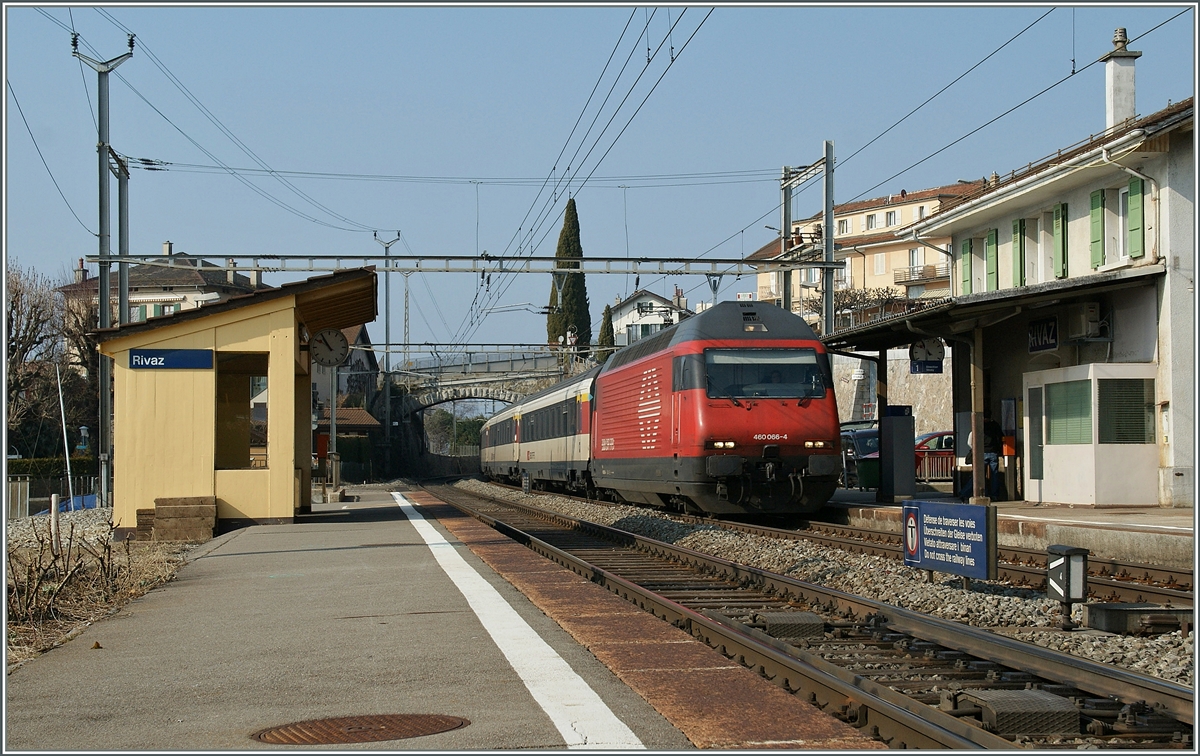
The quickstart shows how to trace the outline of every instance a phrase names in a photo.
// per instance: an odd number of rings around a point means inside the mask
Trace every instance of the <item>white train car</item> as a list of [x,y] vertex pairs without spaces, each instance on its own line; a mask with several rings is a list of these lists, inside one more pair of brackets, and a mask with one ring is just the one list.
[[532,481],[557,483],[573,489],[586,487],[590,457],[591,403],[594,380],[599,367],[529,397],[490,418],[481,429],[481,463],[484,473],[490,477],[516,482],[526,475]]

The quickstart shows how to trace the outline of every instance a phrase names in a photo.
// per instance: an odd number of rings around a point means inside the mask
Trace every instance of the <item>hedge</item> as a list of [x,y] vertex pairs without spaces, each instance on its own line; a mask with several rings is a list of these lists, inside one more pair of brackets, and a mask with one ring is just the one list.
[[[12,459],[7,460],[8,475],[28,475],[32,477],[45,478],[66,476],[66,464],[64,458],[60,457],[48,458]],[[93,476],[98,475],[98,461],[91,457],[71,458],[71,475],[76,476]]]

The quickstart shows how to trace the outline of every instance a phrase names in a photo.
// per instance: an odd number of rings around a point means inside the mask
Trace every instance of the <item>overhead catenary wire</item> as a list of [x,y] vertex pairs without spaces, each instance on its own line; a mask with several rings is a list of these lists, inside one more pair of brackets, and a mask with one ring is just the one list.
[[[529,250],[531,254],[535,248],[539,246],[553,230],[552,226],[548,227],[545,233],[542,233],[540,239],[536,238],[536,233],[538,233],[539,227],[547,221],[549,216],[543,212],[539,216],[538,221],[529,229],[528,238],[530,239]],[[469,340],[470,334],[474,334],[475,330],[478,330],[479,326],[481,323],[481,319],[475,317],[475,311],[469,311],[467,316],[463,321],[463,325],[458,332],[458,335],[462,336],[464,340]],[[502,298],[511,285],[514,280],[510,275],[495,289],[493,289],[494,295],[488,296],[480,307],[480,311],[484,309],[492,301]],[[618,134],[605,152],[606,156],[612,149],[612,147],[620,137],[620,134],[624,133],[625,129],[629,127],[630,122],[634,119],[637,114],[635,109],[635,113],[630,116],[629,120]],[[604,131],[602,131],[596,138],[592,149],[588,150],[587,154],[581,162],[586,162],[587,158],[594,149],[596,145],[598,145]],[[629,95],[638,83],[636,82],[630,86],[629,94],[626,94],[622,101],[622,105],[617,107],[617,113],[626,101],[628,101]],[[592,169],[593,174],[599,165],[604,159],[604,156],[601,156]],[[469,329],[466,335],[463,336],[463,328]],[[640,82],[642,74],[638,74],[637,82]],[[610,125],[614,118],[617,118],[615,113],[610,120]],[[674,64],[672,60],[672,64],[668,64],[666,68],[670,68]],[[576,167],[574,173],[578,174],[578,167]],[[693,38],[695,35],[695,30],[692,34]],[[575,190],[578,191],[578,188],[582,188],[582,185]],[[642,100],[642,104],[647,101]],[[547,208],[551,205],[546,204]],[[660,43],[659,50],[662,47]],[[661,82],[661,76],[658,81]],[[711,10],[708,15],[712,14]],[[585,185],[587,180],[584,180]],[[659,84],[656,82],[655,86]],[[641,106],[637,108],[640,110]],[[560,217],[561,213],[557,215]],[[703,18],[708,18],[708,16]]]
[[[577,192],[584,187],[606,157],[616,144],[653,93],[675,62],[675,60],[671,60],[667,65],[662,73],[638,106],[629,117],[625,124],[613,139],[606,150],[596,161],[591,171],[585,179],[580,183],[576,189]],[[714,9],[710,9],[709,11],[693,31],[679,51],[679,55],[683,52],[711,15]],[[607,124],[604,131],[598,136],[592,147],[585,156],[581,162],[585,162],[597,145],[607,129]],[[621,109],[636,85],[636,80],[633,86],[632,84],[629,92],[618,106],[617,113]],[[550,227],[532,248],[536,248],[554,229]],[[501,297],[511,284],[511,279],[506,281],[503,289],[499,294]],[[467,338],[477,330],[479,324],[476,324],[466,337]],[[662,49],[662,43],[660,43],[652,58]],[[615,118],[616,113],[609,120],[610,125]],[[637,82],[641,79],[640,73]],[[682,19],[683,13],[679,18]],[[679,20],[675,22],[678,24]]]
[[[351,219],[329,208],[299,189],[285,178],[277,174],[247,145],[210,111],[156,55],[143,39],[140,46],[145,55],[176,88],[224,135],[273,178],[283,186],[310,204],[344,223],[358,227],[354,229],[341,229],[353,231],[372,231],[375,227]],[[96,8],[97,13],[121,30],[129,34],[133,32],[104,8]]]
[[[848,201],[852,202],[874,191],[880,187],[906,173],[1000,120],[1097,64],[1101,62],[1108,52],[1079,69],[1073,71],[1017,104],[1009,108],[980,125],[907,167],[862,192]],[[1144,37],[1193,9],[1188,8],[1175,15],[1127,42],[1129,44]]]
[[21,118],[30,136],[35,149],[55,188],[73,216],[84,230],[91,236],[99,236],[96,232],[91,231],[74,210],[50,168],[27,120],[10,82],[6,78],[6,85]]

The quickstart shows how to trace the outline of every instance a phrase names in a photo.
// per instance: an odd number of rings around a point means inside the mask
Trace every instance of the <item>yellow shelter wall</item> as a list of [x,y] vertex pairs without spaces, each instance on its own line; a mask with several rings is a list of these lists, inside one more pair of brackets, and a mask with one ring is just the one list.
[[[114,358],[114,526],[135,527],[137,509],[152,508],[157,497],[217,496],[219,518],[275,519],[292,517],[297,506],[296,468],[310,465],[310,450],[297,448],[297,384],[309,385],[295,376],[303,367],[296,359],[297,328],[292,299],[288,298],[250,306],[113,340],[103,344],[103,352]],[[257,470],[214,470],[217,366],[210,370],[129,370],[129,350],[136,348],[173,349],[211,349],[218,352],[268,352],[268,468]],[[307,428],[308,411],[302,417]]]

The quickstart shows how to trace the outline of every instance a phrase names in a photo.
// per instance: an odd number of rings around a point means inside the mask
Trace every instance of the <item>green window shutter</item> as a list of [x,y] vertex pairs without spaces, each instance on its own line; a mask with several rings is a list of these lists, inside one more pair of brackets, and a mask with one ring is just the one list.
[[1141,258],[1145,255],[1144,241],[1143,180],[1135,177],[1129,181],[1128,208],[1128,250],[1131,258]]
[[152,316],[157,317],[162,315],[162,304],[153,304],[152,307]]
[[1013,244],[1012,248],[1013,268],[1013,287],[1020,287],[1025,285],[1025,223],[1024,219],[1013,220]]
[[1090,242],[1091,266],[1094,270],[1104,264],[1105,255],[1104,246],[1104,190],[1098,190],[1091,193],[1090,200]]
[[998,229],[992,229],[988,231],[985,243],[986,287],[987,291],[998,291]]
[[972,239],[965,239],[961,245],[960,266],[962,274],[962,279],[961,294],[966,295],[971,293],[971,277],[972,273],[971,269],[972,259]]
[[1053,266],[1056,277],[1062,278],[1068,276],[1067,253],[1067,206],[1064,202],[1053,207]]
[[146,319],[146,305],[138,305],[138,322],[144,322]]

